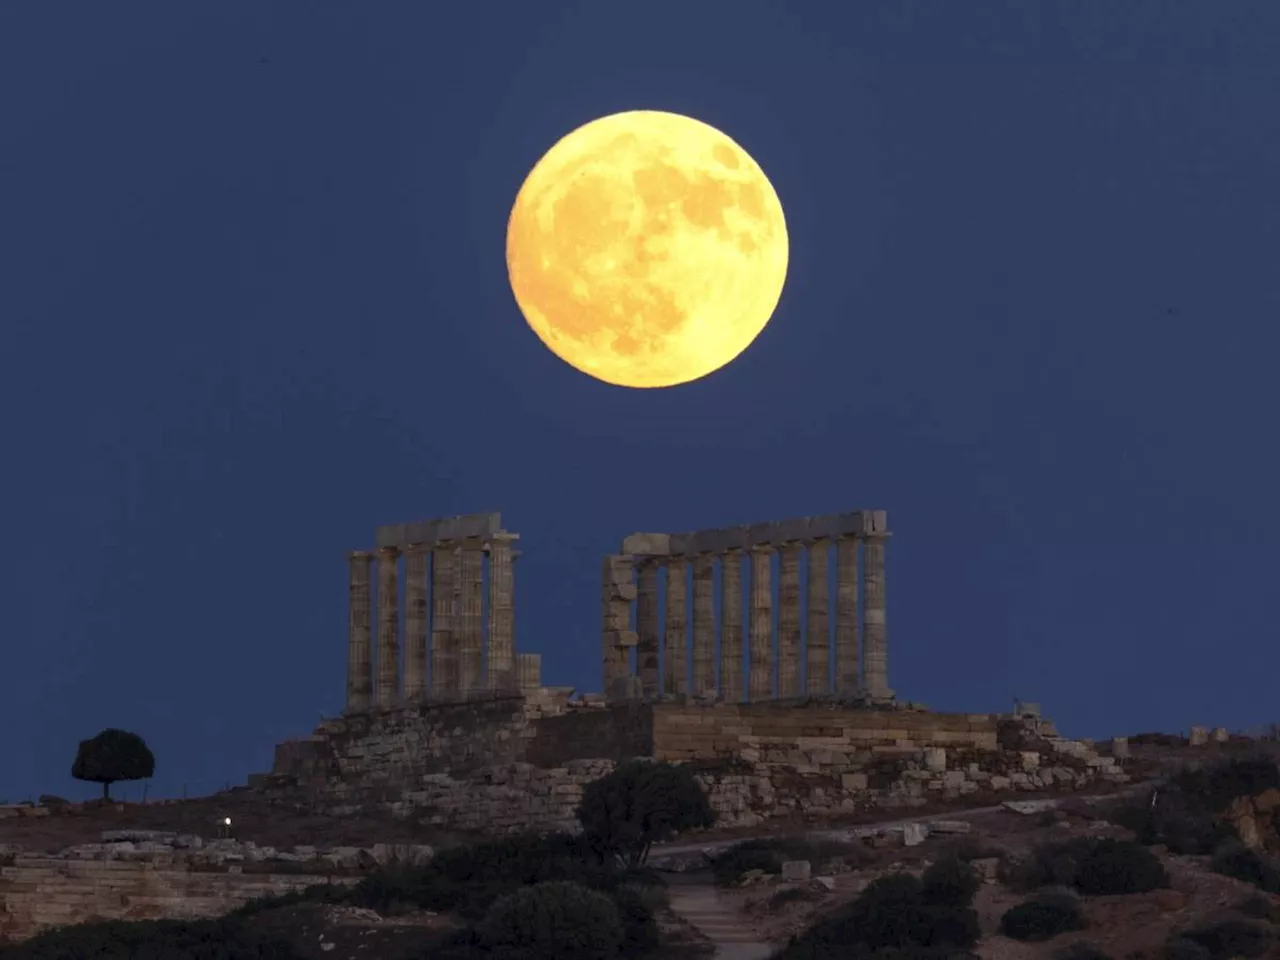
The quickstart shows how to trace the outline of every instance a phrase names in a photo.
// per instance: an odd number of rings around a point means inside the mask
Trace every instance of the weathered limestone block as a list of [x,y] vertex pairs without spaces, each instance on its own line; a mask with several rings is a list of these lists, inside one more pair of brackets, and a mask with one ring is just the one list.
[[1189,740],[1190,746],[1202,746],[1208,743],[1208,728],[1204,726],[1192,726],[1190,730],[1190,735]]
[[1210,739],[1216,743],[1226,743],[1229,739],[1229,733],[1225,727],[1214,727],[1210,735]]
[[1119,760],[1127,759],[1130,755],[1130,747],[1128,737],[1116,737],[1112,739],[1111,745],[1113,758]]

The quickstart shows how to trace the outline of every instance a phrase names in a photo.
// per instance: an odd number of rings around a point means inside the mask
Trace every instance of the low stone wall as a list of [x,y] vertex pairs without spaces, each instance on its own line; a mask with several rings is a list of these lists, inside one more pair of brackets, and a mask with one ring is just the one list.
[[429,849],[386,846],[375,850],[340,848],[329,852],[300,847],[289,853],[228,840],[203,841],[199,838],[146,832],[118,832],[119,840],[107,835],[104,843],[72,847],[56,855],[0,854],[0,941],[25,939],[46,928],[96,920],[195,919],[219,917],[252,899],[287,893],[320,883],[355,884],[360,871],[381,860],[429,857]]

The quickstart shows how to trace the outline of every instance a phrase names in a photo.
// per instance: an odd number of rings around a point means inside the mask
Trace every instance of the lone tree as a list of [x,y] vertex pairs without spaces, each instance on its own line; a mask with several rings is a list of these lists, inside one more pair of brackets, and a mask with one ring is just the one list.
[[667,840],[677,832],[711,826],[716,818],[705,793],[688,767],[669,763],[634,760],[620,765],[607,775],[588,784],[585,788],[577,812],[577,818],[599,854],[616,857],[629,867],[643,866],[653,843]]
[[148,778],[154,774],[155,762],[154,756],[142,738],[131,732],[109,727],[90,739],[81,741],[71,771],[72,777],[83,781],[101,783],[103,787],[103,799],[109,799],[109,786],[115,782]]

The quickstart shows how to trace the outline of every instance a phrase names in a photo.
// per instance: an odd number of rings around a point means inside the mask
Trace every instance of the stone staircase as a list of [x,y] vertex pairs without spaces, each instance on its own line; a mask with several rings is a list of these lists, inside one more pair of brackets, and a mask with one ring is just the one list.
[[709,877],[680,877],[681,881],[670,886],[669,893],[671,910],[709,939],[716,947],[715,960],[766,960],[775,952],[773,947],[758,940],[755,934],[731,906],[724,904]]

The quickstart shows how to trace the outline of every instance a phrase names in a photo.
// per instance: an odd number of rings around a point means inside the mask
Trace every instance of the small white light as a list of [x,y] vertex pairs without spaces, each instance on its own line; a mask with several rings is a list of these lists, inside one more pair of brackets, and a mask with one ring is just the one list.
[[227,816],[224,820],[224,824],[228,826],[232,825],[231,824],[231,818]]

